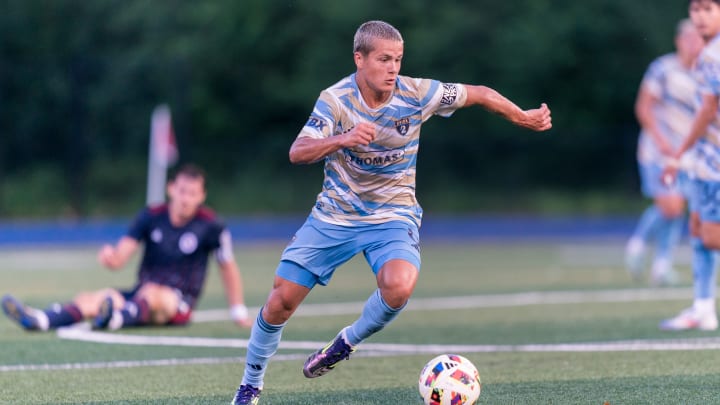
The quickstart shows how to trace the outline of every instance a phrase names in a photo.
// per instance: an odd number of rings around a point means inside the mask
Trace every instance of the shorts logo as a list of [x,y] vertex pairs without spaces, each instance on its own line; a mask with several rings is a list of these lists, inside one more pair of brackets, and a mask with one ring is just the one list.
[[190,232],[186,232],[180,237],[179,242],[179,249],[185,254],[189,254],[194,253],[198,246],[198,238],[194,233]]
[[410,119],[406,117],[398,120],[395,120],[395,126],[397,131],[400,135],[405,136],[408,132],[410,124]]
[[443,94],[441,100],[441,104],[452,105],[455,101],[457,97],[457,89],[456,85],[452,84],[443,84]]
[[307,123],[306,122],[306,126],[317,129],[321,131],[327,126],[327,122],[324,120],[320,118],[316,117],[310,117]]

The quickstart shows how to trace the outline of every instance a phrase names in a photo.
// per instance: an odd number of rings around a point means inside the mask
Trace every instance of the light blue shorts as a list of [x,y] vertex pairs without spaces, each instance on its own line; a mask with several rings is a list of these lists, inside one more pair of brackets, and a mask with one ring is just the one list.
[[713,222],[720,223],[720,182],[714,181],[710,181],[696,180],[696,187],[695,204],[701,220],[705,222]]
[[678,172],[676,181],[670,185],[663,184],[662,177],[663,167],[657,164],[640,164],[639,168],[641,183],[641,190],[644,196],[650,198],[654,198],[666,195],[679,194],[688,199],[691,194],[691,185],[687,174],[684,170]]
[[393,221],[381,224],[373,224],[354,226],[342,226],[325,223],[310,216],[297,232],[282,254],[280,263],[276,271],[277,276],[312,289],[316,284],[327,285],[336,269],[362,251],[372,270],[376,275],[383,265],[391,260],[398,259],[408,261],[419,270],[421,265],[418,228],[413,224],[402,221]]

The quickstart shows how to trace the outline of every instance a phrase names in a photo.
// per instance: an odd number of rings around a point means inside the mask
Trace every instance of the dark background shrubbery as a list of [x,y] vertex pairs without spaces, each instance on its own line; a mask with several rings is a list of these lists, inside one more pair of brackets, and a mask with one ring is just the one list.
[[489,85],[528,109],[546,101],[553,110],[554,130],[541,135],[522,130],[480,110],[461,110],[450,119],[434,118],[424,126],[418,170],[418,195],[426,210],[453,212],[512,212],[600,214],[635,210],[642,201],[638,193],[634,155],[637,127],[632,108],[639,80],[648,63],[659,54],[671,51],[675,23],[686,15],[686,3],[609,0],[566,2],[548,0],[486,1],[373,0],[353,1],[208,0],[204,1],[82,0],[5,0],[0,13],[0,218],[35,217],[92,217],[129,215],[144,201],[149,119],[152,109],[161,102],[171,106],[182,161],[198,162],[210,172],[210,202],[228,215],[307,212],[320,188],[321,166],[290,167],[287,149],[306,119],[320,91],[354,70],[351,54],[354,30],[367,19],[384,19],[400,29],[406,41],[403,74],[447,81]]

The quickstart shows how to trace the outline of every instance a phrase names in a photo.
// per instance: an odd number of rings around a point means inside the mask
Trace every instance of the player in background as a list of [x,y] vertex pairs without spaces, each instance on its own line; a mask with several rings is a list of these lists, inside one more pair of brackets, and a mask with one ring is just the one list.
[[[655,241],[654,257],[651,269],[650,280],[652,285],[672,285],[679,279],[673,267],[673,251],[679,242],[685,223],[685,202],[689,194],[689,180],[685,169],[679,172],[677,181],[668,186],[661,180],[661,174],[667,159],[681,143],[692,123],[694,112],[693,108],[696,91],[696,86],[692,71],[697,57],[703,46],[702,38],[690,20],[686,19],[678,23],[674,40],[676,51],[659,57],[651,63],[642,80],[635,105],[636,115],[642,129],[639,137],[637,154],[643,195],[654,200],[652,204],[644,211],[632,236],[627,243],[625,260],[627,269],[635,280],[640,280],[645,272],[646,251],[651,240]],[[688,152],[683,156],[681,168],[689,168],[692,159]]]
[[444,83],[434,80],[399,76],[404,45],[401,35],[393,26],[381,21],[369,21],[359,26],[354,38],[353,56],[357,71],[322,91],[307,122],[289,149],[289,158],[293,164],[308,164],[324,160],[324,179],[322,188],[310,215],[283,252],[269,297],[254,322],[248,347],[244,376],[233,400],[233,404],[258,404],[267,365],[279,345],[283,328],[290,317],[314,286],[327,284],[337,268],[359,253],[363,253],[376,278],[378,289],[371,294],[357,320],[339,332],[329,344],[311,355],[304,364],[303,373],[308,378],[318,377],[332,370],[339,361],[349,358],[361,342],[390,323],[405,306],[414,289],[420,267],[419,232],[422,211],[415,197],[416,164],[421,124],[434,115],[448,117],[461,107],[480,106],[503,117],[514,124],[537,131],[551,129],[551,113],[544,103],[538,109],[523,110],[494,90],[484,86]]
[[252,324],[243,301],[242,281],[232,250],[231,235],[224,225],[217,221],[213,212],[203,205],[206,196],[204,171],[193,165],[184,165],[167,184],[168,204],[148,207],[141,211],[125,235],[114,245],[104,245],[97,256],[101,264],[111,270],[118,270],[125,266],[143,243],[144,253],[140,266],[136,286],[126,291],[110,288],[78,294],[73,301],[63,304],[53,304],[43,311],[25,305],[11,295],[6,295],[1,299],[5,314],[27,330],[45,331],[90,319],[95,329],[150,325],[183,325],[190,321],[191,315],[205,282],[209,255],[214,252],[218,262],[232,318],[240,326],[249,328]]
[[662,321],[659,326],[664,330],[685,330],[689,329],[714,330],[718,327],[715,298],[716,292],[716,281],[715,254],[720,248],[720,118],[718,111],[720,96],[720,0],[689,0],[689,16],[703,38],[705,45],[698,59],[696,69],[696,77],[698,84],[698,104],[693,122],[684,141],[674,153],[663,176],[669,183],[676,178],[680,158],[693,147],[695,151],[695,184],[693,188],[692,203],[698,214],[691,217],[691,231],[696,238],[693,254],[693,270],[694,298],[693,305],[675,317]]

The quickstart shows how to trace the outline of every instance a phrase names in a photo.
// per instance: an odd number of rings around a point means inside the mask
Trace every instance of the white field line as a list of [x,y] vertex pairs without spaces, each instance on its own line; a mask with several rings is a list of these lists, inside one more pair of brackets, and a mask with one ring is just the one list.
[[[660,289],[630,289],[587,291],[561,291],[531,292],[435,298],[412,298],[404,311],[457,309],[513,307],[535,305],[625,302],[679,300],[692,301],[692,290],[688,288],[664,288]],[[302,304],[292,317],[299,317],[359,314],[365,302],[346,302],[344,303],[309,304]],[[227,309],[209,310],[195,311],[193,315],[193,322],[203,322],[224,321],[231,320]],[[249,311],[255,315],[260,308],[253,307]]]
[[[709,338],[648,340],[627,340],[623,341],[551,344],[497,345],[431,345],[376,343],[364,343],[359,347],[364,350],[389,354],[418,354],[452,352],[592,352],[637,351],[686,350],[713,350],[720,349],[720,337]],[[57,331],[59,338],[99,343],[135,345],[228,348],[247,348],[248,339],[159,336],[135,335],[90,331],[84,328],[62,328]],[[281,341],[279,349],[292,350],[314,350],[325,345],[326,341]]]
[[[712,350],[720,349],[720,338],[696,338],[698,339],[651,340],[637,340],[589,343],[532,345],[412,345],[371,343],[363,344],[362,349],[352,357],[376,357],[394,355],[455,353],[532,352],[603,352],[626,351],[667,351]],[[26,365],[0,365],[0,372],[81,370],[94,369],[152,367],[192,365],[211,365],[236,363],[241,364],[245,361],[244,357],[206,357],[198,358],[100,362]],[[107,343],[118,343],[117,337],[129,337],[138,338],[138,336],[120,335],[77,330],[78,334],[87,334],[94,337],[80,340]],[[305,359],[308,353],[276,354],[271,361],[295,361]],[[282,348],[296,347],[300,348],[312,343],[312,351],[326,342],[285,342]],[[147,345],[157,345],[161,337],[142,336]],[[227,339],[228,346],[215,345],[211,347],[237,347],[243,340]],[[193,347],[201,338],[173,338],[177,344],[177,339],[186,339]],[[113,335],[114,339],[106,339],[108,335]],[[139,340],[135,340],[135,344],[139,344]]]
[[[509,345],[424,345],[373,343],[364,343],[354,357],[366,357],[411,354],[427,354],[463,352],[574,352],[655,351],[692,350],[720,350],[720,338],[698,338],[694,339],[634,340],[609,342]],[[692,291],[686,288],[652,289],[550,292],[537,292],[441,298],[424,298],[412,299],[405,310],[435,310],[465,308],[483,308],[559,304],[677,300],[691,299]],[[248,341],[244,339],[226,339],[195,337],[152,336],[132,335],[89,331],[86,324],[80,324],[74,327],[58,329],[59,338],[99,343],[136,345],[229,348],[246,348]],[[188,365],[199,364],[217,364],[243,362],[243,357],[199,358],[55,364],[21,365],[0,365],[0,372],[50,370],[64,370]],[[306,304],[300,307],[295,316],[341,315],[359,313],[364,303],[360,302],[348,303]],[[327,342],[299,341],[282,341],[279,349],[313,351]],[[228,320],[227,310],[196,311],[194,322],[204,322]],[[308,353],[298,354],[278,354],[273,357],[273,361],[302,360]]]

